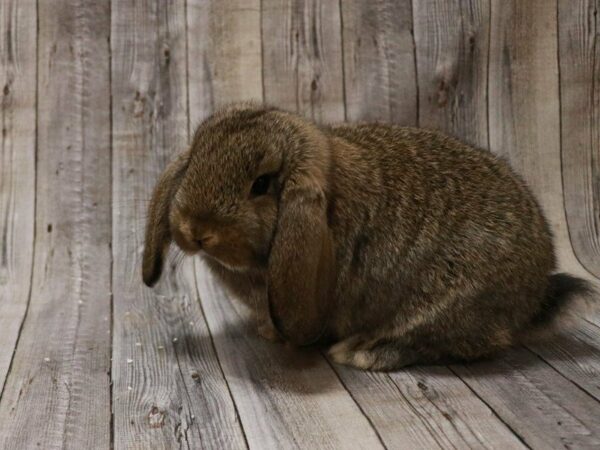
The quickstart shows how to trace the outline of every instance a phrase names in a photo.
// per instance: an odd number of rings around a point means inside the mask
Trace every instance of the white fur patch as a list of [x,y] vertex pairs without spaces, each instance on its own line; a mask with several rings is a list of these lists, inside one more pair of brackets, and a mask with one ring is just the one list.
[[329,350],[329,353],[333,358],[334,354],[347,352],[349,348],[349,344],[348,340],[344,340],[333,345]]
[[367,369],[371,368],[375,361],[375,356],[372,352],[365,350],[350,350],[349,348],[352,343],[346,340],[332,346],[328,352],[331,358],[335,363],[352,366],[362,369]]
[[372,367],[375,362],[376,358],[374,354],[370,351],[366,351],[360,350],[362,351],[357,351],[353,353],[351,364],[358,368],[363,369],[368,369]]

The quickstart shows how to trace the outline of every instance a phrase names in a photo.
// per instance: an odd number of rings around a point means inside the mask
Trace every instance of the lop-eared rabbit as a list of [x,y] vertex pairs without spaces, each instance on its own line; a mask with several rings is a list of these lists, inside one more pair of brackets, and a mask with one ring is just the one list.
[[565,274],[555,274],[555,261],[551,233],[541,210],[527,186],[504,161],[489,153],[433,131],[380,124],[349,124],[325,127],[279,109],[244,104],[231,106],[211,116],[197,128],[190,149],[171,162],[159,180],[150,205],[143,262],[143,281],[150,287],[159,279],[168,247],[173,240],[186,254],[198,254],[233,296],[255,308],[261,335],[301,345],[323,342],[334,343],[329,352],[335,362],[372,370],[392,370],[411,364],[469,360],[489,356],[516,343],[534,331],[547,327],[575,293],[589,289],[584,281]]

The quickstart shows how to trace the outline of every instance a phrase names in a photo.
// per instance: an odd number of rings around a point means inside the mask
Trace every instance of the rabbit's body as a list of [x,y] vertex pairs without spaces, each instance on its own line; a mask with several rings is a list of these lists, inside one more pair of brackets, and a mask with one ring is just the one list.
[[[168,191],[178,199],[167,220],[149,225],[149,234],[172,233],[182,249],[197,252],[198,230],[219,234],[218,242],[240,234],[238,228],[255,226],[246,238],[232,237],[228,249],[205,247],[208,266],[237,297],[256,308],[261,322],[269,323],[269,314],[282,336],[302,345],[325,337],[339,342],[330,349],[333,360],[367,369],[389,370],[409,364],[484,357],[509,346],[531,328],[551,319],[548,311],[560,307],[569,292],[560,289],[569,276],[550,276],[555,266],[551,235],[540,209],[527,187],[505,162],[488,153],[432,131],[383,125],[348,125],[320,128],[289,113],[251,108],[232,109],[214,117],[201,126],[192,146],[202,158],[189,157],[185,178],[178,179],[174,167],[167,170],[173,185],[157,189],[153,202],[155,211],[164,207],[162,195]],[[207,187],[200,181],[210,173],[202,165],[219,170],[211,158],[225,145],[230,158],[243,158],[232,153],[252,154],[260,146],[273,148],[236,166],[244,167],[237,173],[218,174],[224,185],[212,187],[214,196],[220,187],[239,184],[241,189],[230,188],[232,198],[210,209],[221,225],[206,224]],[[144,260],[144,279],[149,285],[158,277],[153,268],[160,267],[160,251],[153,249]],[[257,175],[274,172],[271,190],[254,197]],[[245,182],[253,184],[248,201],[240,192],[248,192]],[[226,156],[217,155],[215,161],[230,165]],[[147,248],[159,240],[149,235]],[[252,256],[230,256],[235,251]]]
[[332,314],[331,330],[336,338],[351,338],[332,348],[333,359],[362,367],[387,368],[413,362],[433,362],[445,359],[470,359],[490,354],[513,343],[542,308],[554,259],[550,232],[539,208],[528,189],[506,164],[492,155],[431,131],[378,125],[335,127],[330,132],[344,140],[334,147],[340,154],[335,166],[330,220],[333,235],[345,241],[337,247],[336,259],[338,268],[336,312]]

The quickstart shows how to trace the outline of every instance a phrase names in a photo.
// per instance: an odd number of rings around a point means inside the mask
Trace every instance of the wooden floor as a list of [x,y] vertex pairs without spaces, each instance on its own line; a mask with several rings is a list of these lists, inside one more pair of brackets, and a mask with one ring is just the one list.
[[468,365],[419,367],[388,374],[365,373],[333,365],[319,350],[297,351],[259,340],[245,310],[229,300],[198,261],[185,260],[152,291],[141,284],[140,265],[147,200],[158,175],[172,156],[184,149],[194,126],[218,106],[234,100],[255,99],[298,111],[319,121],[380,120],[438,128],[507,157],[538,194],[554,230],[561,268],[592,279],[600,275],[600,53],[597,0],[111,0],[1,0],[0,5],[0,90],[1,104],[0,189],[0,449],[43,448],[341,448],[600,448],[600,315],[592,311],[577,319],[574,327],[547,343],[515,349],[495,360]]

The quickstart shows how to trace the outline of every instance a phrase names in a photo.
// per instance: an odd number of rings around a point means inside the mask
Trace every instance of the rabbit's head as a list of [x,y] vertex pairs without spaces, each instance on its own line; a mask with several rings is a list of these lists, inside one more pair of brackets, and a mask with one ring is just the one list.
[[333,275],[333,246],[327,221],[328,178],[331,162],[330,144],[327,136],[313,124],[290,114],[277,110],[244,105],[228,108],[210,117],[198,127],[189,150],[169,164],[155,188],[149,210],[143,262],[143,281],[150,287],[160,278],[165,254],[172,240],[187,254],[199,253],[232,271],[264,271],[267,283],[271,315],[275,325],[283,336],[295,343],[306,344],[319,337],[324,328]]

